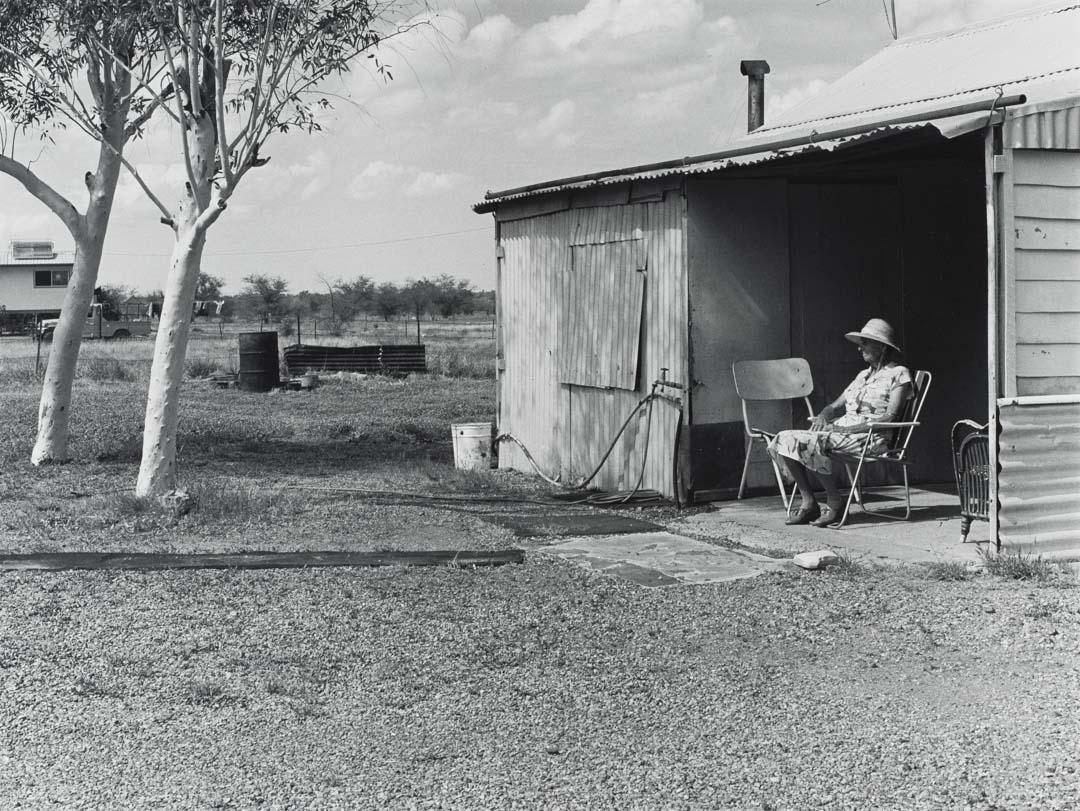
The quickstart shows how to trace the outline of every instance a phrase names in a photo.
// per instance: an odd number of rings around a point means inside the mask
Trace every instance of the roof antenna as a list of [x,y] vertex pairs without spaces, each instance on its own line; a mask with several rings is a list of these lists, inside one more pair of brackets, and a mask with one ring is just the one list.
[[882,0],[884,10],[887,22],[894,40],[898,40],[898,30],[896,14],[895,0]]

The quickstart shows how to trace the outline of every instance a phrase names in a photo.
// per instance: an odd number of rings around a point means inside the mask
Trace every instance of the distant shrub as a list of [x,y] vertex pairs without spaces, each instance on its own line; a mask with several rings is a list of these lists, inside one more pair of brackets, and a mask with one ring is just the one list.
[[131,382],[138,379],[135,369],[131,363],[109,356],[97,356],[83,359],[80,365],[80,377],[98,382],[119,381]]
[[128,517],[152,514],[160,511],[159,505],[154,499],[147,497],[140,497],[130,493],[118,493],[105,498],[105,505],[108,511],[115,515],[123,517]]
[[996,554],[988,552],[980,552],[986,573],[1007,579],[1044,582],[1061,577],[1064,573],[1061,567],[1053,562],[1038,556],[1025,555],[1022,551],[1018,551],[1014,554]]
[[219,365],[207,358],[197,357],[192,358],[188,358],[185,363],[185,373],[187,378],[194,379],[204,379],[209,378],[218,373],[220,369]]
[[949,582],[958,582],[972,579],[976,573],[974,569],[966,563],[958,561],[940,561],[926,564],[924,568],[924,574],[928,579]]
[[476,379],[494,378],[494,350],[475,346],[464,345],[456,346],[427,344],[427,363],[429,371],[449,377]]
[[295,332],[295,324],[293,320],[289,319],[285,319],[278,324],[277,331],[281,337],[291,337]]

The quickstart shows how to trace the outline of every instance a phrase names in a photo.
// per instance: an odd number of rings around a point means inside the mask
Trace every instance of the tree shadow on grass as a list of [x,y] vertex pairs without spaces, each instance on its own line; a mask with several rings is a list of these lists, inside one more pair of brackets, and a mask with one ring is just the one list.
[[362,473],[385,469],[387,461],[409,465],[429,463],[450,464],[453,458],[451,443],[406,441],[370,442],[359,440],[324,440],[317,442],[272,439],[260,440],[251,439],[227,444],[184,446],[181,463],[241,464],[262,475],[289,474],[313,477],[325,477],[346,473]]

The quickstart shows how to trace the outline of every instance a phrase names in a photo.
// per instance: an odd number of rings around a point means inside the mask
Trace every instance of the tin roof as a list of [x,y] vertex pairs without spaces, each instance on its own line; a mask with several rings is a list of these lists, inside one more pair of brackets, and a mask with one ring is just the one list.
[[949,31],[898,40],[818,93],[744,139],[766,139],[838,124],[875,123],[896,114],[905,114],[1000,92],[1007,95],[1023,92],[1033,104],[1051,99],[1046,93],[1072,89],[1071,95],[1080,95],[1080,3],[1055,4]]
[[[716,153],[556,180],[489,194],[473,208],[479,213],[491,211],[501,203],[547,193],[675,175],[689,175],[776,161],[813,151],[832,151],[906,130],[932,128],[949,138],[987,126],[992,117],[1024,120],[1024,127],[1012,126],[1011,146],[1027,131],[1046,132],[1051,112],[1080,108],[1080,3],[1059,3],[949,31],[898,40],[820,92],[770,123]],[[1008,97],[1018,106],[993,112],[996,99]],[[1058,141],[1073,140],[1075,127],[1070,125]],[[843,137],[829,137],[832,132],[844,133]]]

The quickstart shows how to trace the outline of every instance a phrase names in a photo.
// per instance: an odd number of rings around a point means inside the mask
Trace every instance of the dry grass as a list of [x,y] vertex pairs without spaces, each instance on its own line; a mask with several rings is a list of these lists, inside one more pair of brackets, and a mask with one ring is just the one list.
[[[443,376],[482,379],[494,378],[495,346],[491,322],[442,320],[421,322],[421,338],[426,347],[429,373]],[[121,341],[83,340],[76,375],[76,379],[100,382],[117,381],[148,381],[154,343],[152,338]],[[186,360],[186,373],[189,378],[205,378],[220,373],[237,373],[239,366],[237,337],[240,332],[258,331],[258,324],[226,324],[198,322],[193,325]],[[301,342],[333,346],[347,346],[377,344],[409,344],[417,342],[415,321],[359,321],[334,328],[340,334],[328,334],[324,323],[316,337],[312,322],[301,322]],[[30,338],[6,338],[0,341],[0,374],[11,383],[31,385],[40,380],[52,344],[42,343],[40,359],[36,343]],[[290,335],[278,334],[281,347],[297,341],[294,328]]]
[[[24,551],[103,550],[212,551],[313,548],[382,549],[394,547],[404,529],[418,548],[499,548],[509,534],[461,511],[454,513],[409,498],[397,505],[382,497],[377,505],[353,490],[429,493],[535,494],[537,482],[506,471],[463,472],[454,470],[450,423],[493,420],[494,385],[481,376],[414,375],[401,379],[356,375],[324,375],[316,391],[255,393],[220,388],[190,376],[181,393],[177,459],[179,484],[195,498],[192,508],[183,515],[132,494],[141,453],[141,436],[152,341],[85,342],[73,393],[71,464],[34,469],[28,461],[34,437],[40,382],[33,377],[34,345],[30,340],[0,340],[0,412],[5,415],[5,430],[0,435],[0,529],[7,549]],[[189,375],[236,367],[237,334],[219,335],[195,332],[188,355]],[[491,343],[477,350],[476,332],[462,326],[458,334],[444,329],[444,357],[494,355]],[[341,343],[357,343],[357,336],[342,336]]]
[[989,574],[1009,580],[1032,581],[1042,583],[1061,581],[1069,578],[1069,571],[1058,563],[1045,559],[1040,556],[1034,556],[1021,552],[996,554],[979,550],[985,571]]

